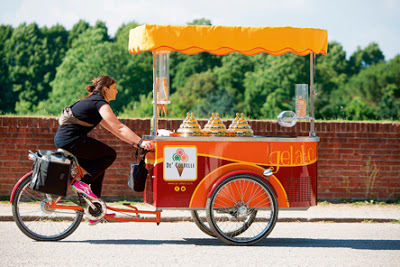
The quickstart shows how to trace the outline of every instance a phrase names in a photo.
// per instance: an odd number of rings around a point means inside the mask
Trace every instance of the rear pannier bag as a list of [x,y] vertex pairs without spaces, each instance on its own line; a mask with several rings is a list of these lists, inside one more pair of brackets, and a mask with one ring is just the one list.
[[71,162],[63,153],[55,151],[43,150],[39,150],[33,168],[33,172],[30,187],[34,190],[45,193],[61,196],[66,196],[67,192],[68,185],[70,181],[71,166]]

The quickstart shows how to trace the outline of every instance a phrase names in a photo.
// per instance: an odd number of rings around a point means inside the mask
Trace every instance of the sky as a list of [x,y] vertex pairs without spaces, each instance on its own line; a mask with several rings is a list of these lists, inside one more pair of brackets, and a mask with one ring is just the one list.
[[328,41],[336,41],[342,44],[348,58],[358,47],[362,49],[372,42],[377,42],[387,61],[400,54],[400,0],[0,0],[0,24],[16,27],[23,22],[29,23],[36,22],[40,27],[45,26],[49,27],[59,24],[70,30],[81,18],[93,25],[99,20],[105,22],[109,33],[112,37],[121,25],[134,21],[140,24],[163,24],[184,25],[196,19],[205,18],[210,20],[213,25],[240,26],[284,26],[318,28],[328,30]]

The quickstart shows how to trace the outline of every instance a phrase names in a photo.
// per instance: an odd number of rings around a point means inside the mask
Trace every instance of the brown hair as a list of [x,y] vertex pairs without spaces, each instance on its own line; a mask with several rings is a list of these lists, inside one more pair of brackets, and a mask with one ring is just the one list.
[[89,95],[82,99],[85,99],[96,93],[104,97],[103,93],[103,89],[104,87],[108,87],[108,89],[111,85],[115,84],[115,80],[109,76],[105,75],[103,75],[96,78],[92,79],[92,83],[94,84],[86,86],[86,89],[88,93],[89,91]]

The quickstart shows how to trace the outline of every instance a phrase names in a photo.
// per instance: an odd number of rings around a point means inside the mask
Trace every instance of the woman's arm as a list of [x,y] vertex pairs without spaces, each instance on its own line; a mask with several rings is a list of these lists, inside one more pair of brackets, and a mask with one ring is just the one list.
[[[101,125],[116,136],[122,140],[130,144],[138,144],[141,138],[125,125],[119,121],[117,117],[114,114],[111,108],[108,104],[104,104],[99,110],[99,112],[103,119],[101,122]],[[144,141],[141,146],[149,150],[153,150],[153,144],[148,141]]]

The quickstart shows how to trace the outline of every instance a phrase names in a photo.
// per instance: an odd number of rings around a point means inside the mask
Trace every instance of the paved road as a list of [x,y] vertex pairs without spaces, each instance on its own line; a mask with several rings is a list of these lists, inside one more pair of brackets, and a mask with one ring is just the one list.
[[151,223],[129,223],[121,224],[113,223],[90,226],[83,222],[74,234],[62,241],[56,242],[36,242],[24,236],[13,222],[0,222],[1,266],[152,266],[400,266],[400,224],[378,223],[278,223],[270,236],[259,245],[248,247],[241,247],[229,246],[216,239],[209,237],[201,232],[193,223],[161,223],[159,227]]

